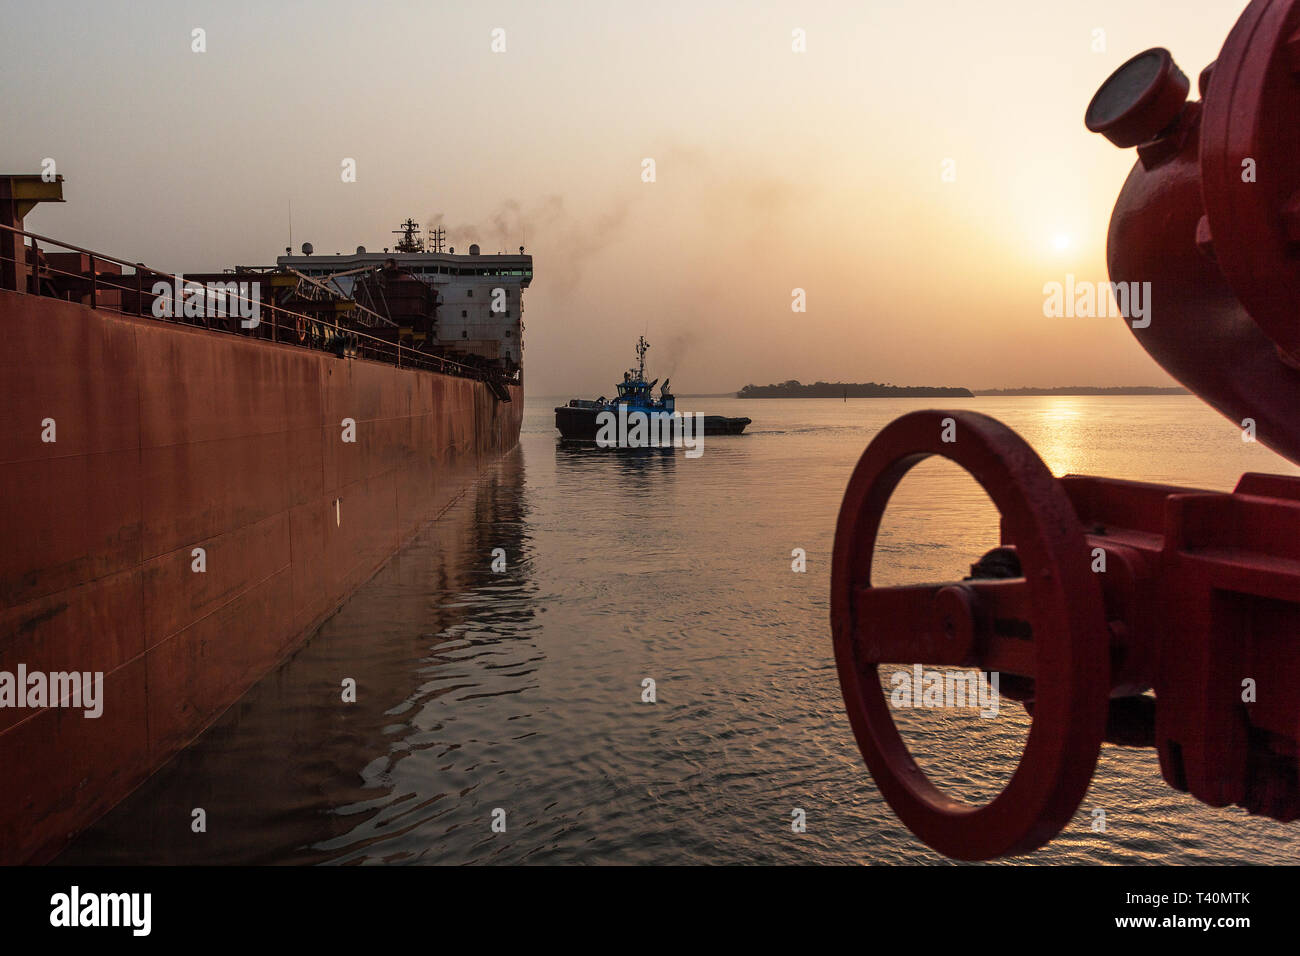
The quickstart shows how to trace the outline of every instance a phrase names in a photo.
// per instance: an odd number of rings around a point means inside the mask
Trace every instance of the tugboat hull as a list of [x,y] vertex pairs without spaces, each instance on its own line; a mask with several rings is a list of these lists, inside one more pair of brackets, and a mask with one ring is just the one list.
[[[555,424],[561,435],[561,441],[595,443],[599,429],[598,416],[601,411],[614,411],[609,407],[597,407],[592,403],[585,403],[585,406],[560,406],[555,408]],[[740,435],[752,420],[746,417],[730,417],[707,415],[703,418],[704,436]]]

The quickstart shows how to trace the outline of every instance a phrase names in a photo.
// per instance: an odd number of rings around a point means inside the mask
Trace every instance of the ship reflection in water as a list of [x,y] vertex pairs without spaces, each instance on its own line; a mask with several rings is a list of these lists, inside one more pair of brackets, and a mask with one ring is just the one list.
[[[935,400],[715,400],[719,412],[755,419],[744,438],[710,438],[700,459],[685,459],[681,449],[604,450],[558,443],[551,399],[529,398],[520,449],[508,456],[342,609],[300,652],[259,683],[201,739],[80,838],[58,862],[291,863],[335,862],[836,863],[947,862],[910,836],[879,797],[858,753],[842,705],[830,646],[827,575],[835,515],[852,465],[871,436],[889,420]],[[1051,467],[1226,489],[1246,470],[1296,472],[1261,446],[1228,441],[1216,415],[1190,396],[1070,399],[1075,415],[1061,416],[1059,398],[990,398],[962,402],[1000,418],[1040,449]],[[1091,791],[1073,822],[1031,862],[1294,862],[1300,858],[1300,828],[1201,805],[1164,786],[1153,753],[1107,746]],[[977,485],[954,467],[932,460],[904,479],[886,514],[876,559],[881,583],[959,578],[996,540],[996,519]],[[971,710],[911,708],[896,718],[923,767],[958,796],[985,802],[1005,783],[1022,749],[1027,721],[1021,707],[1005,699],[992,719]],[[341,681],[357,680],[357,703],[341,702]],[[195,808],[206,811],[206,833],[191,832]],[[796,548],[806,552],[807,572],[792,571]],[[506,569],[491,570],[496,548],[506,552]],[[1106,832],[1094,831],[1095,808],[1105,810]],[[806,816],[806,833],[791,828],[798,809]],[[654,680],[655,703],[643,701],[646,679]]]
[[[394,862],[421,858],[450,829],[469,826],[468,807],[497,798],[491,767],[510,767],[528,734],[526,692],[537,685],[541,653],[530,569],[521,452],[516,448],[353,596],[296,655],[257,684],[200,739],[79,839],[57,862],[299,863],[372,859]],[[205,811],[206,833],[193,832],[195,808]],[[356,682],[355,703],[344,703],[343,680]],[[494,549],[504,550],[505,570],[493,571]]]

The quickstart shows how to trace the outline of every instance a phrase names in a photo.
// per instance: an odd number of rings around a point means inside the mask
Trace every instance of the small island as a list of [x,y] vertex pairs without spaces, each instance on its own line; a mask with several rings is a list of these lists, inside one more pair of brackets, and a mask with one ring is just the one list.
[[972,392],[965,388],[955,387],[903,386],[874,383],[833,383],[821,382],[805,385],[794,379],[783,383],[760,386],[748,384],[736,393],[736,398],[837,398],[964,397],[973,397]]

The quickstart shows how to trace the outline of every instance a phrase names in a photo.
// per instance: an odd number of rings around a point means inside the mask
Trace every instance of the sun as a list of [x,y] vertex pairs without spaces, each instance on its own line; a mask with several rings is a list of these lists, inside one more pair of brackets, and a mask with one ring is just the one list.
[[1052,246],[1058,252],[1067,250],[1071,246],[1072,242],[1071,238],[1068,234],[1060,233],[1054,236],[1052,240]]

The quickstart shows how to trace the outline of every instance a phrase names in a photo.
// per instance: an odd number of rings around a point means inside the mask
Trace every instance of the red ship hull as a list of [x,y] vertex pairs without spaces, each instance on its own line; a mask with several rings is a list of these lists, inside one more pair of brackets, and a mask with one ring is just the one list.
[[[509,385],[510,402],[500,402],[482,381],[379,363],[91,309],[80,304],[0,290],[0,489],[0,672],[103,672],[102,717],[67,707],[0,708],[0,863],[46,861],[189,742],[299,644],[410,537],[472,483],[479,472],[518,442],[523,388]],[[345,441],[343,419],[355,420],[355,442]],[[194,570],[197,548],[204,549],[205,571]]]

